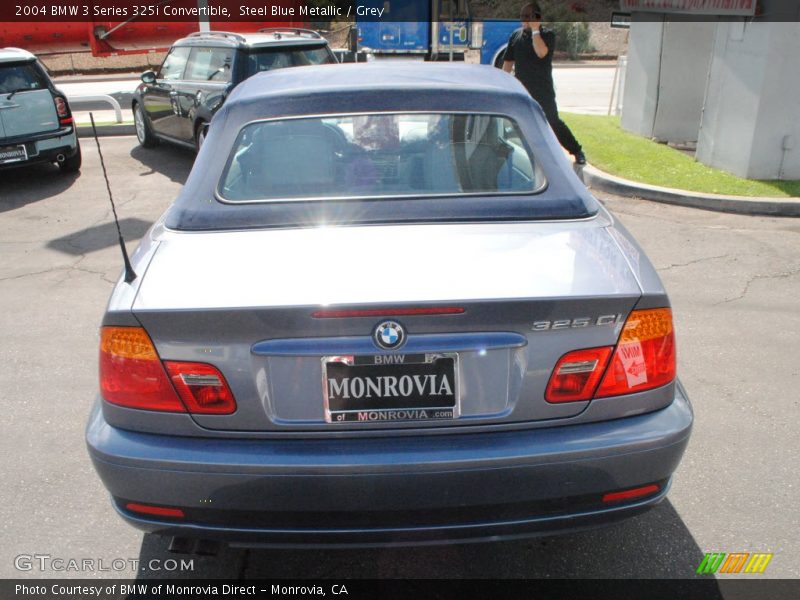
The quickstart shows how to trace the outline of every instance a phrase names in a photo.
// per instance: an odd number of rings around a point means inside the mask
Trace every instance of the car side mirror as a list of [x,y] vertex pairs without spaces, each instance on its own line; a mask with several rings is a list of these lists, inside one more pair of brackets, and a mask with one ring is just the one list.
[[141,80],[147,84],[152,84],[156,82],[156,75],[154,71],[147,71],[141,74]]

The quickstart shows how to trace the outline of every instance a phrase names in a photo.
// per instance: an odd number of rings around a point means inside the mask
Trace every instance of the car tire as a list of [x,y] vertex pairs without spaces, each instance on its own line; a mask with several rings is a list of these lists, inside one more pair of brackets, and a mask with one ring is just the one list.
[[74,173],[78,172],[80,170],[82,163],[82,158],[80,145],[77,145],[76,152],[73,156],[67,158],[58,164],[60,171],[65,174]]
[[135,125],[136,135],[140,145],[146,148],[157,146],[159,141],[152,131],[150,124],[141,107],[138,103],[133,105],[134,125]]
[[195,149],[198,154],[205,140],[207,133],[208,128],[208,124],[203,121],[199,121],[195,128]]

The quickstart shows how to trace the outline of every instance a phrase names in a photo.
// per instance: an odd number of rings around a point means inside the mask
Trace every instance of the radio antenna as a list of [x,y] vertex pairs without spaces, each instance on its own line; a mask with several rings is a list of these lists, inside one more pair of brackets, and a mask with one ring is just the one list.
[[125,273],[124,281],[129,284],[135,280],[137,276],[131,265],[122,234],[108,177],[96,129],[93,113],[90,112],[90,117],[93,134],[95,140],[106,185],[118,234],[118,239],[124,261]]

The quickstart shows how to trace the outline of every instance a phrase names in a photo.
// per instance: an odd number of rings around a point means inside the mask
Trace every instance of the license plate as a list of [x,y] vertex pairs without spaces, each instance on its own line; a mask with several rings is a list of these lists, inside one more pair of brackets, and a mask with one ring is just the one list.
[[22,161],[26,161],[28,157],[26,147],[22,144],[17,146],[0,146],[0,164]]
[[361,422],[408,421],[458,418],[457,354],[432,354],[400,354],[365,356],[340,356],[323,358],[323,393],[325,401],[325,414],[327,422]]

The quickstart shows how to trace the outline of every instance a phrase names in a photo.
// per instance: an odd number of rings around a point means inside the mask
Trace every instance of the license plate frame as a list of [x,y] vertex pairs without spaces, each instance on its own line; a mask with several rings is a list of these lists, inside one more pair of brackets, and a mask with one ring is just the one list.
[[[0,146],[0,164],[7,164],[17,162],[23,162],[29,159],[26,146],[23,144],[18,144],[16,145],[10,145]],[[13,151],[17,151],[17,155],[9,157],[4,157],[4,154]],[[19,155],[19,151],[21,151],[21,155]]]
[[[394,423],[456,420],[460,417],[459,362],[457,353],[437,352],[438,353],[324,356],[321,360],[325,422],[330,423],[368,423],[385,422]],[[349,377],[346,385],[342,380],[345,374],[355,378],[371,377],[372,385],[364,383],[357,389],[354,381],[351,397]],[[377,387],[382,395],[368,397]],[[388,391],[397,391],[397,396],[383,395]],[[396,377],[392,386],[384,378]],[[411,385],[412,394],[402,394]],[[331,386],[331,380],[339,382]],[[376,378],[385,380],[375,383]],[[421,389],[427,393],[419,393]]]

